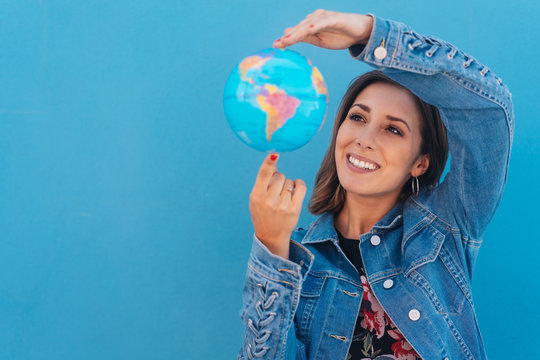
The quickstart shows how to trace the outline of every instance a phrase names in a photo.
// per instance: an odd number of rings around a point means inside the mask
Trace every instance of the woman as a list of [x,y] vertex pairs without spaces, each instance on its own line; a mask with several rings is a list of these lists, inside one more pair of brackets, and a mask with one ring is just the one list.
[[[368,15],[348,14],[318,10],[284,33],[273,45],[283,47],[302,41],[330,49],[349,49],[353,57],[384,70],[367,74],[354,81],[345,95],[336,116],[331,144],[317,176],[309,211],[322,215],[307,230],[295,229],[307,187],[301,180],[292,181],[277,171],[278,154],[270,154],[262,165],[250,197],[250,208],[255,234],[244,288],[242,318],[247,328],[239,359],[485,359],[486,355],[476,320],[471,292],[472,271],[483,234],[499,203],[506,180],[513,128],[511,96],[503,82],[486,67],[446,42],[417,34],[403,24]],[[451,155],[450,171],[439,185],[439,180],[447,158],[448,144]]]

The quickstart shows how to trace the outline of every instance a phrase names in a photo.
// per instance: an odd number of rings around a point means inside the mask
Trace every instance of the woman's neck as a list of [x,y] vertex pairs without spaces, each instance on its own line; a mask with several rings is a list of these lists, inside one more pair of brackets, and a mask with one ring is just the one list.
[[334,224],[336,228],[345,238],[354,239],[358,239],[360,235],[370,231],[372,227],[390,211],[399,200],[396,198],[372,198],[361,197],[353,194],[347,193],[345,203],[343,208],[337,215],[334,220]]

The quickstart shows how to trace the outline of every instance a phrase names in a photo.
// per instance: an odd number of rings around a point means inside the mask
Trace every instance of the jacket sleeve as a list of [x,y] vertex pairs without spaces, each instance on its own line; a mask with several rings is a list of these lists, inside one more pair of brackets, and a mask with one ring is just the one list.
[[446,220],[457,224],[466,242],[480,239],[487,225],[493,216],[501,198],[507,175],[514,125],[511,95],[506,85],[487,67],[471,56],[459,50],[451,44],[433,37],[419,35],[404,24],[373,16],[374,24],[369,41],[365,46],[357,45],[349,48],[352,56],[382,70],[386,74],[408,88],[427,103],[437,106],[447,130],[450,155],[450,170],[442,183],[425,200],[424,204]]
[[294,321],[295,313],[299,302],[301,288],[304,277],[311,267],[313,256],[303,246],[291,240],[290,251],[290,260],[286,260],[271,253],[260,240],[254,236],[253,244],[248,263],[248,267],[243,292],[243,307],[241,313],[241,318],[245,326],[244,338],[238,359],[305,359],[304,345],[297,340]]

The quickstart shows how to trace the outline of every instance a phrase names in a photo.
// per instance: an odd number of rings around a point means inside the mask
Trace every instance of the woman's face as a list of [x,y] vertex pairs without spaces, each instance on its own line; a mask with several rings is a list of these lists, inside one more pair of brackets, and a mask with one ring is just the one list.
[[429,165],[429,156],[420,154],[421,138],[421,116],[413,97],[408,91],[386,83],[373,83],[359,93],[339,129],[336,140],[335,156],[337,171],[340,183],[347,193],[370,197],[393,197],[397,200],[403,186],[411,176],[420,176],[426,171]]

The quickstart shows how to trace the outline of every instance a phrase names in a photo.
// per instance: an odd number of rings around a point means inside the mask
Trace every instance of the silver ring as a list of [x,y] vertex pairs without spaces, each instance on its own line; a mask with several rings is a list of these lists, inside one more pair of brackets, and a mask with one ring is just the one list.
[[293,192],[294,189],[292,187],[290,188],[284,188],[285,191],[288,191]]

